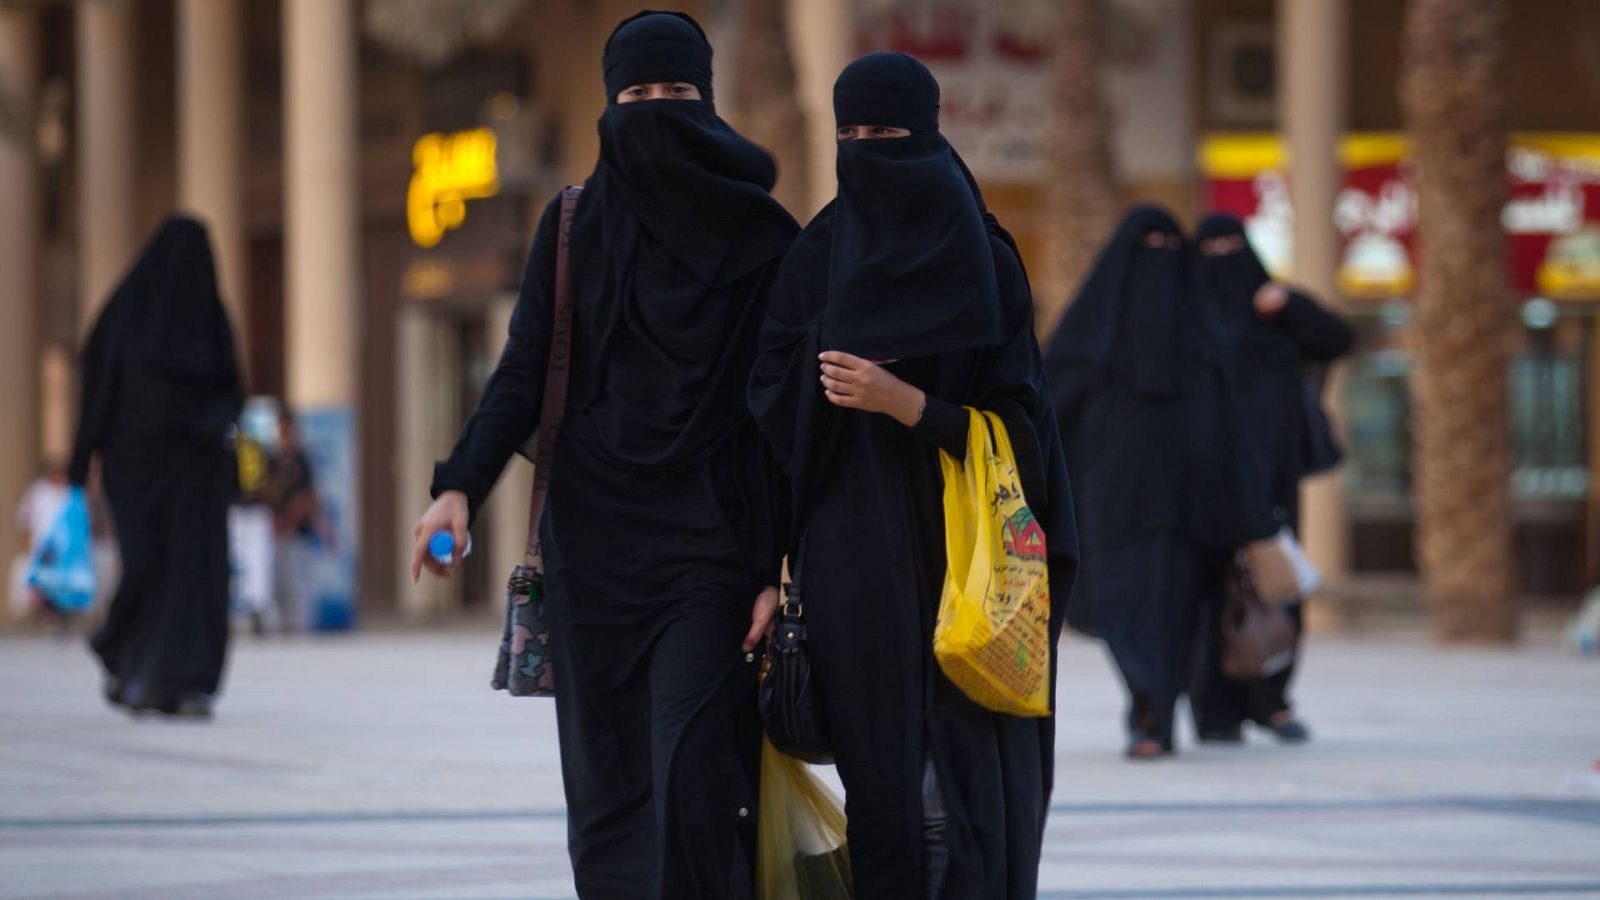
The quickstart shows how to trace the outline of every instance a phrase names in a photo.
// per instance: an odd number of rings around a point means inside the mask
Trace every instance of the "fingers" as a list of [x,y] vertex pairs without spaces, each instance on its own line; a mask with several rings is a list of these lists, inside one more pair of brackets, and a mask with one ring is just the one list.
[[[419,539],[416,543],[414,549],[410,568],[413,584],[415,584],[420,580],[420,576],[426,554],[426,545]],[[421,525],[419,524],[416,530],[419,535],[420,533]]]
[[824,392],[827,400],[837,406],[854,409],[866,409],[864,401],[859,397],[829,390]]
[[742,643],[742,650],[747,653],[754,649],[763,635],[768,629],[768,624],[771,619],[770,615],[762,616],[758,613],[753,619],[752,624]]
[[838,351],[827,351],[819,354],[819,359],[824,363],[851,370],[860,371],[871,368],[873,364],[865,359],[851,354]]
[[757,597],[752,609],[751,626],[742,643],[743,652],[749,653],[758,644],[762,636],[769,633],[773,624],[778,603],[777,589],[769,588],[763,590]]

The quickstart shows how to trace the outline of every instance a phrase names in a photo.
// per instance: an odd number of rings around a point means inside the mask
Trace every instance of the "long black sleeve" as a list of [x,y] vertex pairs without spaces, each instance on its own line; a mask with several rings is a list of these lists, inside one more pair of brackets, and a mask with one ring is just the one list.
[[93,455],[104,447],[109,431],[115,406],[118,383],[117,359],[108,339],[108,319],[116,312],[108,308],[95,324],[81,358],[80,376],[82,380],[79,420],[69,472],[71,484],[82,486],[88,482]]
[[1342,356],[1350,351],[1354,341],[1354,333],[1343,319],[1303,294],[1291,291],[1285,306],[1273,320],[1273,324],[1290,337],[1299,347],[1303,356],[1323,363]]
[[478,406],[461,433],[448,459],[436,465],[430,493],[435,497],[448,490],[459,490],[467,496],[471,512],[475,515],[514,452],[523,445],[537,427],[542,404],[553,316],[555,258],[559,228],[560,202],[558,197],[545,208],[526,262],[518,298],[499,363],[486,384]]

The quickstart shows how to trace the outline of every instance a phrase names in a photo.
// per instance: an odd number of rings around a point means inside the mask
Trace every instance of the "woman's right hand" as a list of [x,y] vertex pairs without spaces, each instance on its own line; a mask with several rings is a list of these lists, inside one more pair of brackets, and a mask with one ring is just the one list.
[[438,564],[428,552],[428,545],[432,535],[439,531],[448,531],[453,535],[456,561],[460,558],[461,549],[466,546],[469,521],[469,509],[466,495],[460,491],[450,490],[440,494],[415,525],[413,534],[415,543],[411,565],[411,573],[414,583],[418,582],[423,567],[440,577],[448,577],[451,567]]

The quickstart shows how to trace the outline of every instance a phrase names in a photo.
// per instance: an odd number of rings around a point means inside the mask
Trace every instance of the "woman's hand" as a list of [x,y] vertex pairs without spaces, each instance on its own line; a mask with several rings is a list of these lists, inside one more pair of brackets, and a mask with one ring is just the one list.
[[915,426],[921,419],[926,402],[924,392],[900,379],[877,364],[850,354],[836,351],[820,353],[821,379],[828,400],[838,406],[889,415],[907,427]]
[[1270,319],[1276,316],[1286,305],[1289,297],[1288,290],[1281,284],[1274,282],[1267,282],[1260,287],[1254,296],[1254,306],[1258,314],[1263,318]]
[[756,598],[752,610],[751,626],[742,644],[743,651],[747,653],[752,651],[764,635],[770,635],[779,601],[779,588],[770,586],[763,589]]
[[422,569],[426,568],[436,576],[448,577],[451,568],[437,563],[428,552],[428,545],[432,535],[441,530],[449,531],[454,537],[455,549],[455,560],[459,561],[462,549],[466,547],[469,515],[468,502],[465,493],[451,490],[441,493],[416,524],[413,532],[415,544],[411,565],[413,584],[419,580]]

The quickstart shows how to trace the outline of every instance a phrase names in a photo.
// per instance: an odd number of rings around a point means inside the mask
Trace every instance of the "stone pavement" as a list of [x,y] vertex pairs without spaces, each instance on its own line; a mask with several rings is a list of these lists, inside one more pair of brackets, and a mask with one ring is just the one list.
[[[483,632],[367,633],[353,637],[239,641],[218,719],[210,724],[132,721],[100,704],[95,671],[82,647],[41,638],[0,638],[0,898],[46,897],[85,900],[196,898],[538,898],[571,896],[552,711],[545,701],[508,699],[485,688],[495,637]],[[1242,749],[1192,749],[1167,762],[1131,764],[1120,759],[1120,691],[1098,646],[1069,639],[1063,659],[1058,775],[1040,890],[1047,898],[1493,896],[1600,896],[1600,666],[1568,657],[1547,638],[1514,650],[1438,650],[1416,636],[1314,639],[1305,662],[1298,699],[1317,736],[1306,748],[1279,748],[1257,732]]]

